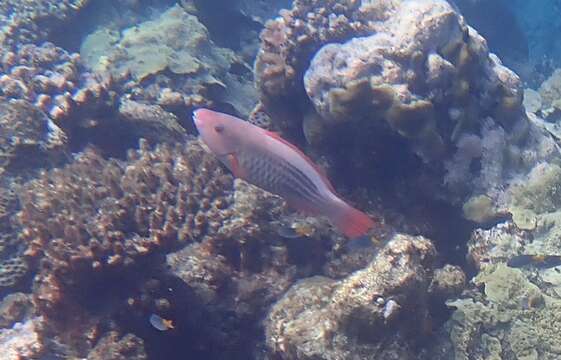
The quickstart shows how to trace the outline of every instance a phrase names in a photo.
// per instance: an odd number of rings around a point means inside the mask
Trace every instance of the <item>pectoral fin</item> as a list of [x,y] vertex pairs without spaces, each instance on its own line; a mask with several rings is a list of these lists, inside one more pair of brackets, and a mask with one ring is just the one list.
[[225,154],[227,155],[220,156],[220,160],[225,164],[236,178],[243,178],[243,172],[240,166],[239,162],[237,158],[234,154],[230,153],[232,154]]

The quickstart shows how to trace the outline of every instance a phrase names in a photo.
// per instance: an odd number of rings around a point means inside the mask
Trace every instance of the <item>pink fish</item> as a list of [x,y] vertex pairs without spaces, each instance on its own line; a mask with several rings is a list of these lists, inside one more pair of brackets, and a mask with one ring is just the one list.
[[193,119],[202,139],[213,153],[229,168],[233,175],[274,194],[281,196],[291,207],[309,214],[326,216],[342,233],[351,238],[362,236],[374,225],[374,221],[364,213],[354,208],[338,197],[328,179],[319,171],[317,166],[295,146],[275,134],[236,117],[206,109],[199,109],[194,112]]

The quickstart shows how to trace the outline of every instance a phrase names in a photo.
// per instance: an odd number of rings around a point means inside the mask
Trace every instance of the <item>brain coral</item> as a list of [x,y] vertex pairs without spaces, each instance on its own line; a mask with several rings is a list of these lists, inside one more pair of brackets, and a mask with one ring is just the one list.
[[64,133],[47,117],[40,111],[31,104],[23,100],[9,100],[4,98],[0,98],[0,127],[2,130],[0,133],[0,168],[8,168],[17,166],[22,167],[30,167],[30,164],[40,161],[44,161],[46,155],[53,157],[57,152],[59,155],[64,148],[66,138]]
[[76,286],[85,279],[95,279],[97,274],[102,274],[107,270],[128,269],[142,258],[155,253],[159,249],[168,249],[193,240],[199,241],[218,232],[224,219],[232,214],[229,209],[232,200],[233,178],[224,173],[214,158],[206,153],[196,141],[174,147],[160,146],[151,151],[146,142],[142,141],[139,151],[130,151],[127,162],[105,159],[92,150],[87,150],[72,163],[64,168],[44,172],[39,178],[24,185],[20,198],[22,208],[17,217],[17,223],[22,228],[20,240],[28,245],[27,253],[31,256],[42,255],[43,282],[47,287],[43,289],[50,294],[59,286]]

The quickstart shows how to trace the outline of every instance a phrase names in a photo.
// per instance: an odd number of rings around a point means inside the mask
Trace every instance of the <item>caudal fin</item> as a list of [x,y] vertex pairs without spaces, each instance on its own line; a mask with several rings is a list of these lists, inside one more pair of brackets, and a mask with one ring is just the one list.
[[330,218],[331,220],[339,230],[342,233],[349,238],[355,238],[366,234],[376,223],[366,214],[352,207],[341,200],[337,207],[337,210],[333,212]]

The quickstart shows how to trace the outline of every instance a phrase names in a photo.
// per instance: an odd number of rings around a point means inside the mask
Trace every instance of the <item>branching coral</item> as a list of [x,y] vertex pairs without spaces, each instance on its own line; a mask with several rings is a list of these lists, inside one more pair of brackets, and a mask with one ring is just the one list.
[[90,3],[90,0],[65,0],[54,2],[47,0],[28,0],[24,1],[14,0],[5,0],[0,3],[0,25],[2,29],[0,32],[0,45],[16,47],[20,43],[37,42],[47,39],[61,24],[74,16],[83,8]]
[[26,44],[12,51],[5,49],[0,50],[0,85],[4,96],[13,99],[23,99],[32,103],[45,112],[59,125],[64,128],[78,127],[81,122],[86,122],[97,115],[115,110],[117,95],[113,88],[112,79],[107,78],[101,81],[86,70],[78,54],[69,52],[51,43],[47,42],[40,45]]
[[43,254],[43,262],[41,280],[45,286],[56,286],[43,289],[47,293],[56,295],[56,288],[68,286],[79,286],[87,278],[93,279],[107,270],[126,269],[135,265],[136,261],[163,248],[169,248],[195,240],[199,241],[218,232],[224,219],[232,214],[229,209],[232,202],[232,178],[223,172],[214,158],[206,153],[194,140],[186,145],[182,144],[175,147],[160,146],[151,151],[146,142],[141,142],[140,150],[129,152],[128,162],[104,159],[93,150],[88,150],[67,167],[44,172],[39,178],[25,185],[20,197],[22,209],[18,215],[18,222],[22,229],[20,241],[28,245],[27,253],[32,256]]

